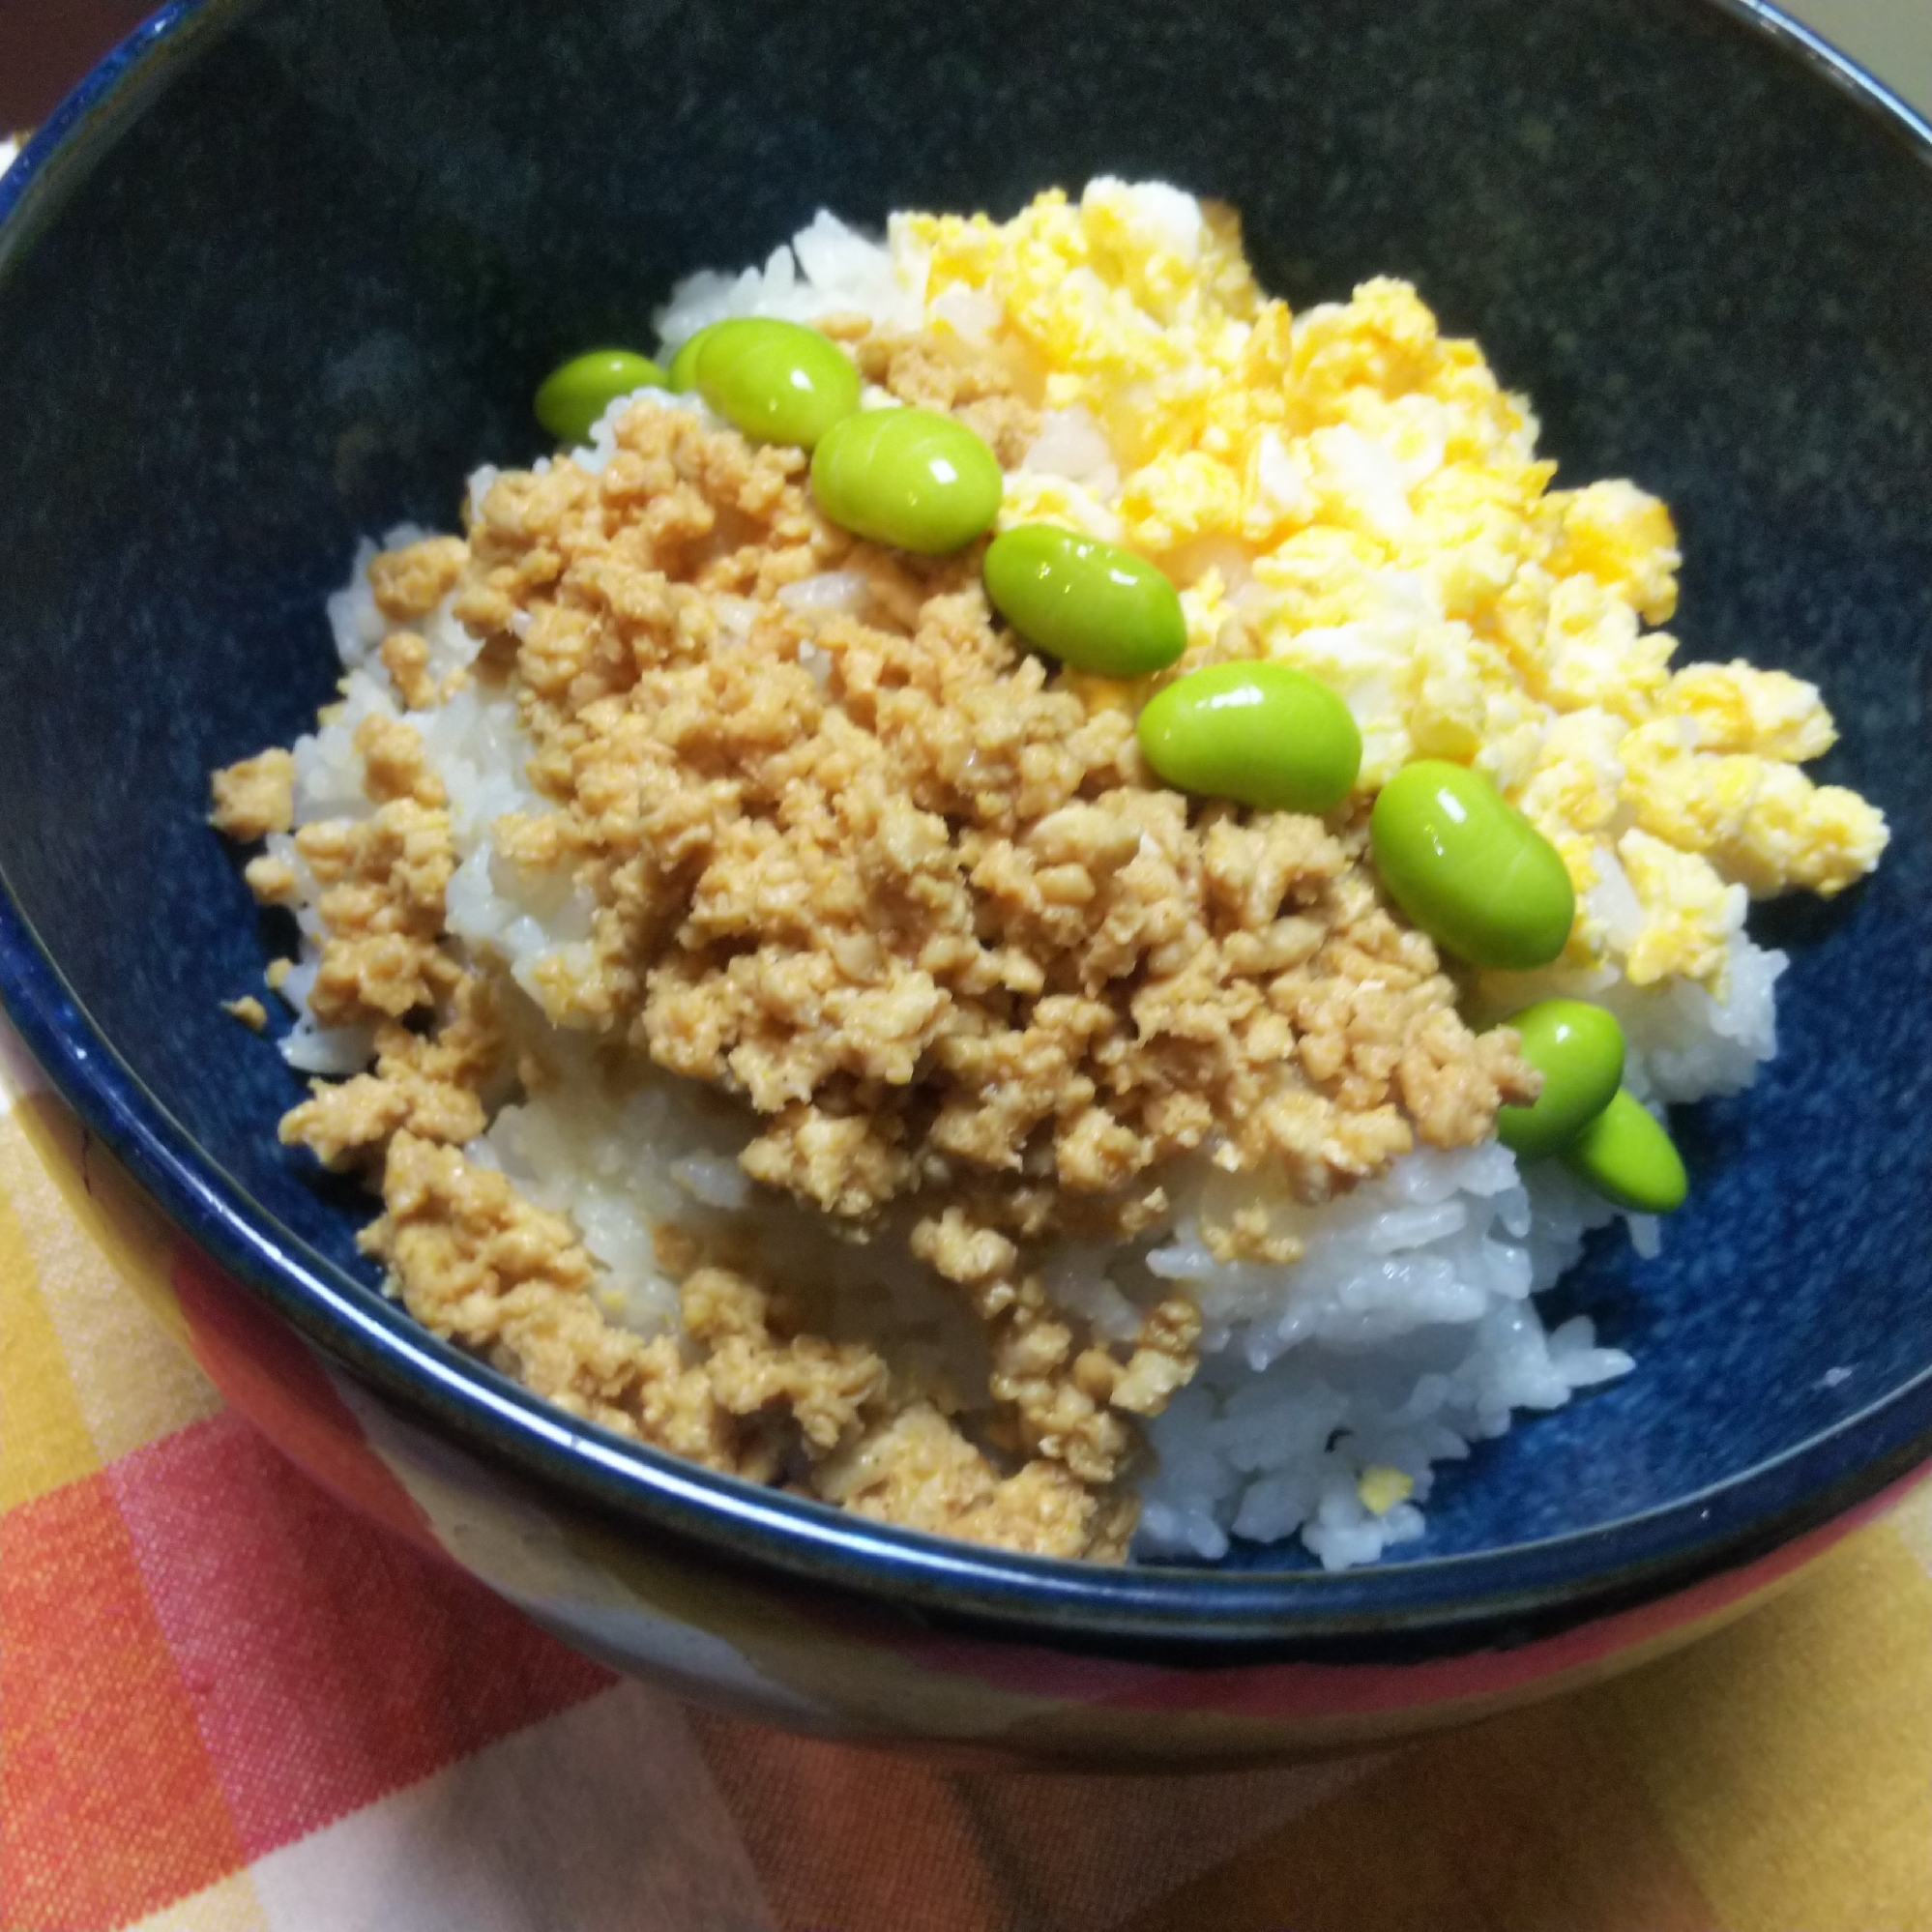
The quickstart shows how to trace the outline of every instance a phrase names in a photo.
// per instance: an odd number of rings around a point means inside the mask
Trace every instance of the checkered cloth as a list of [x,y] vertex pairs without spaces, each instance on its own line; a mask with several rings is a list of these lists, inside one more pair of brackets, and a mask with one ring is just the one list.
[[0,1033],[0,1929],[73,1932],[126,1926],[210,1932],[1901,1932],[1932,1925],[1932,1505],[1923,1492],[1729,1632],[1600,1689],[1432,1742],[1333,1765],[1183,1780],[967,1775],[780,1736],[689,1711],[565,1652],[486,1593],[321,1494],[224,1406],[180,1347],[167,1231]]

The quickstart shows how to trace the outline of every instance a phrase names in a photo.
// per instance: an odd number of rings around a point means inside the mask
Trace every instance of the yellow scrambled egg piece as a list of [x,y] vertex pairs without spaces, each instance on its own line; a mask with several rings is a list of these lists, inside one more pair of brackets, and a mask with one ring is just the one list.
[[1675,674],[1660,708],[1668,714],[1695,719],[1701,749],[1718,752],[1751,752],[1788,761],[1803,761],[1820,755],[1833,745],[1837,733],[1815,687],[1780,671],[1758,669],[1740,659],[1727,665],[1692,664]]
[[1746,894],[1742,886],[1727,885],[1706,859],[1633,828],[1617,842],[1617,856],[1643,910],[1643,922],[1624,960],[1625,975],[1633,985],[1650,985],[1671,974],[1722,984],[1731,935],[1743,925]]
[[1722,991],[1727,948],[1747,897],[1800,887],[1831,894],[1873,868],[1888,837],[1882,814],[1851,791],[1814,785],[1798,767],[1830,747],[1836,734],[1813,686],[1741,662],[1672,667],[1680,547],[1665,504],[1625,480],[1555,491],[1528,403],[1501,388],[1475,343],[1445,337],[1414,287],[1385,277],[1299,315],[1256,287],[1232,212],[1164,186],[1098,179],[1076,200],[1051,190],[1009,221],[917,215],[895,218],[895,243],[922,260],[928,304],[958,288],[993,301],[1002,353],[1046,410],[1084,410],[1104,434],[1114,461],[1103,480],[1011,472],[1000,522],[1057,521],[1148,554],[1182,585],[1189,643],[1183,665],[1261,653],[1323,678],[1349,703],[1364,738],[1361,789],[1370,793],[1417,755],[1476,763],[1562,853],[1580,896],[1570,962],[1618,964],[1639,984],[1681,974]]
[[1357,1493],[1364,1508],[1380,1517],[1401,1503],[1408,1501],[1414,1493],[1415,1483],[1406,1474],[1389,1465],[1371,1465],[1363,1470],[1357,1483]]

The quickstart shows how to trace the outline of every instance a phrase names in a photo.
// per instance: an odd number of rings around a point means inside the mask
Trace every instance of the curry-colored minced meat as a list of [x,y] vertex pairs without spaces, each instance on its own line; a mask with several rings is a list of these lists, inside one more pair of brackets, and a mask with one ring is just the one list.
[[[475,676],[512,681],[544,813],[498,821],[495,847],[511,864],[572,871],[598,907],[590,946],[551,954],[534,982],[545,1013],[744,1101],[746,1173],[863,1240],[893,1203],[909,1204],[912,1251],[964,1295],[987,1332],[990,1410],[893,1372],[870,1346],[827,1341],[748,1254],[702,1252],[682,1230],[661,1230],[659,1258],[682,1284],[683,1333],[645,1339],[606,1319],[575,1232],[460,1152],[518,1079],[498,968],[443,937],[442,894],[455,864],[445,796],[409,723],[371,717],[359,734],[374,814],[301,827],[296,845],[323,890],[316,1017],[377,1023],[374,1069],[316,1091],[282,1123],[282,1138],[377,1181],[386,1211],[364,1238],[415,1315],[577,1415],[707,1463],[909,1525],[1045,1553],[1119,1556],[1134,1520],[1123,1478],[1136,1430],[1193,1371],[1199,1318],[1179,1293],[1153,1309],[1131,1348],[1109,1349],[1050,1303],[1033,1263],[1051,1236],[1125,1240],[1166,1219],[1175,1161],[1195,1155],[1317,1202],[1421,1142],[1464,1146],[1488,1134],[1500,1100],[1533,1098],[1537,1083],[1507,1030],[1472,1035],[1428,939],[1392,916],[1364,866],[1365,824],[1202,805],[1156,784],[1137,751],[1134,690],[1049,670],[991,616],[980,585],[980,548],[929,561],[862,543],[818,517],[798,451],[756,447],[684,411],[636,404],[600,476],[568,459],[493,482],[467,533],[379,557],[370,583],[393,632],[381,656],[410,704],[430,698],[417,625],[445,598],[483,646]],[[951,407],[1013,458],[1034,424],[1000,373],[931,340],[832,327],[871,378],[926,406]],[[286,822],[286,770],[272,753],[217,776],[217,822],[241,836]],[[1253,1210],[1202,1231],[1220,1254],[1292,1261],[1297,1247]],[[832,616],[787,603],[786,587],[836,571],[864,586]],[[249,880],[266,902],[288,897],[290,868],[256,860]]]

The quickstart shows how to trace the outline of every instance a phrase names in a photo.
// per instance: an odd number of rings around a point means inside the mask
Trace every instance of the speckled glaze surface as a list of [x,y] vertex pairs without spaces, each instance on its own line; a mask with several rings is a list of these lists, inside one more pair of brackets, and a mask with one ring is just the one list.
[[[948,1728],[888,1669],[893,1639],[937,1623],[1046,1708],[1099,1658],[1152,1662],[1223,1711],[1239,1673],[1255,1719],[1242,1751],[1305,1746],[1292,1673],[1475,1658],[1534,1639],[1612,1654],[1742,1596],[1754,1564],[1864,1501],[1932,1452],[1932,1264],[1921,1229],[1932,1161],[1919,1123],[1932,1093],[1932,758],[1923,728],[1932,654],[1932,136],[1749,8],[1674,0],[1298,0],[1297,5],[993,4],[922,15],[880,0],[827,11],[747,1],[589,0],[565,12],[508,0],[210,0],[169,11],[77,96],[0,190],[0,993],[70,1098],[229,1275],[263,1335],[284,1325],[405,1466],[460,1458],[469,1508],[597,1521],[600,1548],[681,1580],[672,1621],[701,1650],[714,1596],[803,1616],[855,1683],[844,1729],[938,1736]],[[293,1076],[216,1004],[257,982],[265,939],[232,859],[203,824],[207,769],[302,729],[336,674],[320,605],[360,536],[405,517],[447,526],[470,466],[539,454],[528,393],[549,365],[589,340],[635,338],[678,274],[760,257],[824,204],[867,222],[899,206],[1012,208],[1038,187],[1100,172],[1162,176],[1239,204],[1263,280],[1301,306],[1396,272],[1535,399],[1565,480],[1627,474],[1672,502],[1683,529],[1684,654],[1779,664],[1821,682],[1845,732],[1825,775],[1858,783],[1891,815],[1896,842],[1875,882],[1833,905],[1761,908],[1754,929],[1790,950],[1778,1061],[1748,1096],[1679,1114],[1694,1192],[1655,1262],[1601,1243],[1553,1299],[1638,1357],[1638,1373],[1489,1447],[1442,1480],[1424,1537],[1379,1569],[1330,1578],[1271,1551],[1239,1551],[1219,1571],[1080,1571],[885,1533],[579,1431],[413,1330],[353,1252],[362,1202],[275,1144]],[[669,1669],[652,1643],[593,1629],[553,1576],[544,1620],[634,1668]],[[811,1713],[690,1664],[678,1681],[799,1722]],[[1445,1699],[1418,1680],[1381,1712],[1383,1732],[1424,1720]],[[1527,1683],[1562,1679],[1518,1648],[1493,1662]],[[1051,1724],[1031,1707],[1007,1747],[1039,1752]],[[1104,1750],[1161,1757],[1160,1716],[1136,1747],[1118,1727]],[[291,1395],[262,1417],[288,1438]]]

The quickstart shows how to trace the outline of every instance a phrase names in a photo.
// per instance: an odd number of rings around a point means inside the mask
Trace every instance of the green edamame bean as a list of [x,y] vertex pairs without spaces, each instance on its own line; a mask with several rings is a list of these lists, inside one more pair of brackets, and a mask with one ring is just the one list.
[[746,435],[758,441],[812,449],[834,423],[858,409],[862,385],[856,366],[827,337],[800,324],[765,318],[736,318],[712,326],[694,362],[695,384],[704,400]]
[[[1140,712],[1137,728],[1141,748],[1155,772],[1165,783],[1197,795],[1229,799],[1262,810],[1324,813],[1349,796],[1362,755],[1360,732],[1346,705],[1331,688],[1298,669],[1267,661],[1218,663],[1188,673],[1158,692]],[[1008,539],[1002,536],[991,548],[990,557]]]
[[683,342],[674,354],[667,367],[667,386],[673,394],[688,394],[695,386],[697,362],[709,337],[719,325],[712,324],[696,331]]
[[996,458],[981,438],[949,416],[915,408],[891,407],[851,414],[833,425],[818,444],[811,466],[811,483],[820,508],[834,524],[874,542],[925,554],[942,554],[961,547],[989,527],[1000,505],[1004,481]]
[[1478,966],[1531,970],[1556,959],[1567,941],[1574,916],[1574,893],[1561,856],[1480,773],[1446,762],[1421,759],[1403,768],[1385,785],[1372,810],[1371,834],[1376,864],[1387,889],[1409,920],[1455,955]]
[[534,412],[543,428],[564,443],[577,445],[587,442],[592,426],[613,400],[642,387],[663,387],[667,377],[656,363],[629,350],[602,349],[585,353],[561,366],[542,381],[534,397]]
[[1542,1091],[1533,1105],[1503,1105],[1496,1114],[1496,1132],[1504,1144],[1528,1160],[1542,1157],[1568,1146],[1619,1093],[1625,1056],[1625,1035],[1616,1017],[1602,1007],[1555,997],[1526,1008],[1504,1022],[1518,1032],[1523,1057],[1543,1075]]
[[984,585],[992,604],[1031,645],[1075,668],[1128,680],[1163,667],[1179,658],[1186,644],[1185,620],[1175,587],[1156,567],[1129,551],[1059,526],[1029,523],[1002,533],[989,547],[983,565]]
[[1664,1127],[1625,1090],[1621,1090],[1562,1156],[1566,1167],[1615,1205],[1632,1212],[1666,1215],[1682,1205],[1687,1194],[1687,1178],[1681,1156]]

